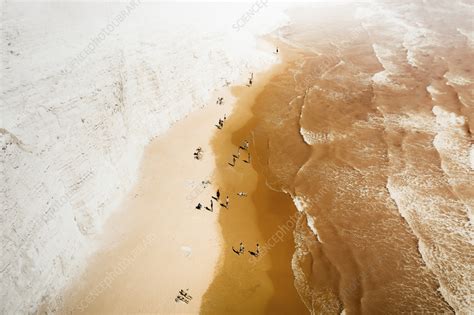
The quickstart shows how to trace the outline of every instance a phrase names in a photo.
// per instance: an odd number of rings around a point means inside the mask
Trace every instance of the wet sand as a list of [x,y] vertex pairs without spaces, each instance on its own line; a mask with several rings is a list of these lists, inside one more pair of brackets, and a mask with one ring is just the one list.
[[[219,221],[223,238],[223,252],[220,259],[222,263],[214,280],[204,296],[201,310],[201,314],[304,314],[308,313],[295,288],[291,262],[294,250],[293,228],[298,216],[291,198],[286,194],[269,188],[264,166],[268,158],[262,150],[256,151],[256,147],[265,148],[266,143],[255,143],[254,138],[256,123],[253,111],[261,100],[258,96],[269,79],[284,71],[286,62],[266,73],[256,75],[252,87],[235,87],[232,92],[239,98],[232,114],[225,124],[224,128],[217,132],[212,142],[212,146],[215,153],[217,170],[214,181],[224,197],[229,195],[230,201],[229,209],[220,208]],[[250,144],[251,163],[244,163],[248,156],[246,151],[240,150],[241,154],[234,167],[228,164],[244,140],[248,140]],[[244,243],[246,253],[238,256],[231,248],[238,249],[240,241]],[[248,251],[255,251],[256,243],[260,243],[260,254],[258,258],[253,257]],[[241,191],[249,193],[247,197],[240,197],[236,194]],[[280,44],[280,49],[286,49]]]

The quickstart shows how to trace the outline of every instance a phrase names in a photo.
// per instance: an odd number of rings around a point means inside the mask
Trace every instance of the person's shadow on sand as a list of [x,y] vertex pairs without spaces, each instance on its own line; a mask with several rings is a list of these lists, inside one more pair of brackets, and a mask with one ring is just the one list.
[[258,253],[252,251],[248,251],[250,254],[251,255],[255,257],[258,257]]

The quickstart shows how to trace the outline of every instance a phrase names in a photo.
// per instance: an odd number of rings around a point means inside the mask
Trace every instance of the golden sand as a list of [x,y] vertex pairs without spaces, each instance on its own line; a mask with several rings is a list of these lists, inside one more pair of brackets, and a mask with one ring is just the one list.
[[[196,111],[177,123],[164,134],[153,140],[147,147],[144,153],[137,183],[123,202],[120,210],[113,215],[104,227],[104,233],[99,240],[99,250],[89,261],[86,269],[67,290],[63,308],[59,310],[59,314],[184,314],[198,314],[201,302],[201,298],[212,279],[219,256],[221,244],[216,213],[195,209],[196,204],[208,199],[214,190],[210,184],[205,189],[200,182],[211,179],[215,166],[209,141],[216,129],[214,124],[232,109],[231,94],[225,88],[219,90],[208,106]],[[188,304],[174,302],[179,290],[188,288],[193,300]],[[203,157],[200,161],[193,159],[193,151],[200,146],[203,150]],[[224,105],[215,105],[218,96],[224,97]]]

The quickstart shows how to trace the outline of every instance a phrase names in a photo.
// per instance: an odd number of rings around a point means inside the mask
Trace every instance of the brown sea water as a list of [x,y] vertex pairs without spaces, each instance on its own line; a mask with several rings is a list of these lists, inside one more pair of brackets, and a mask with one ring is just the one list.
[[[291,195],[298,210],[282,201],[280,210],[272,212],[272,200],[264,207],[258,207],[251,221],[263,241],[261,245],[268,263],[291,263],[295,283],[286,279],[288,273],[279,274],[284,284],[271,277],[271,269],[265,269],[272,280],[264,298],[251,301],[265,305],[253,313],[279,313],[270,296],[280,294],[294,285],[307,308],[314,314],[353,314],[454,313],[467,314],[473,311],[474,256],[472,219],[474,206],[473,91],[474,84],[473,5],[468,2],[406,2],[400,1],[338,5],[322,4],[289,12],[292,23],[277,32],[285,61],[281,70],[276,72],[255,98],[243,132],[233,138],[234,146],[244,137],[252,137],[253,170],[269,189]],[[271,238],[289,216],[297,219],[291,238],[293,249],[287,242],[279,257],[274,252]],[[219,303],[229,303],[227,297],[216,295],[211,286],[209,297],[222,298]],[[270,224],[264,218],[272,214],[284,216]],[[232,223],[221,220],[224,237]],[[263,194],[253,194],[256,203]],[[218,277],[226,273],[223,267]]]
[[[474,201],[474,177],[471,159],[473,104],[473,74],[472,23],[472,4],[440,2],[432,5],[401,2],[395,5],[388,3],[329,6],[323,5],[292,13],[295,23],[279,31],[280,38],[306,53],[291,64],[288,70],[289,77],[275,77],[261,95],[261,102],[254,106],[262,138],[267,142],[267,171],[272,187],[292,193],[296,203],[304,213],[295,231],[296,249],[293,265],[299,291],[308,307],[316,313],[392,313],[449,313],[455,311],[466,313],[473,310],[472,289],[473,277],[472,212]],[[310,147],[310,156],[302,162],[302,153]],[[295,141],[296,129],[304,141]],[[286,97],[277,96],[283,89]],[[297,118],[299,128],[293,127]]]

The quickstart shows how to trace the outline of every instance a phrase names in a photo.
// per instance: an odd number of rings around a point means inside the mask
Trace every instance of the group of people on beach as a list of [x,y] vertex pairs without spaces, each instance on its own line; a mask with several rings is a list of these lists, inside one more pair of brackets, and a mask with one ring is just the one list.
[[213,212],[214,208],[214,200],[223,207],[227,209],[229,208],[229,200],[230,202],[229,196],[226,196],[225,201],[222,201],[222,203],[219,203],[221,194],[219,188],[216,193],[216,196],[212,196],[210,200],[210,207],[206,206],[203,206],[200,202],[195,208],[199,210],[200,210],[204,207],[207,210],[211,212]]
[[[225,201],[220,199],[221,194],[219,189],[218,189],[215,196],[211,197],[209,206],[205,206],[199,202],[195,208],[198,210],[205,209],[211,212],[215,211],[214,210],[214,201],[216,201],[218,205],[227,209],[229,208],[229,202],[230,200],[228,195],[226,196]],[[248,155],[248,159],[243,161],[250,164],[250,153],[248,152],[249,146],[249,141],[245,140],[239,147],[237,153],[233,155],[233,163],[228,163],[232,166],[235,166],[236,159],[240,159],[240,150],[246,151]],[[195,153],[195,158],[200,159],[200,154],[202,154],[202,150],[199,146]],[[244,192],[238,192],[236,196],[242,197],[246,197],[248,193]]]
[[198,147],[193,154],[195,159],[199,160],[203,157],[202,156],[203,151],[201,147]]
[[[239,250],[236,250],[233,246],[232,248],[235,254],[236,253],[238,255],[244,254],[245,252],[245,248],[242,241],[241,243],[240,241]],[[260,252],[259,244],[257,242],[256,246],[256,250],[254,251],[248,251],[250,255],[257,257],[259,256]]]
[[[213,212],[214,206],[214,200],[223,207],[229,209],[229,196],[227,195],[224,202],[223,200],[220,204],[221,198],[220,200],[221,194],[219,189],[218,189],[215,196],[212,196],[210,200],[210,207],[204,206],[200,202],[196,207],[196,209],[200,210],[204,208],[209,211]],[[246,140],[237,148],[237,153],[232,155],[232,163],[227,163],[234,168],[236,160],[240,159],[240,150],[247,151],[247,160],[243,160],[244,162],[249,163],[251,162],[251,156],[249,150],[249,142]],[[177,302],[183,302],[187,304],[192,300],[192,296],[187,292],[189,289],[185,291],[181,289],[178,295],[175,300]],[[245,253],[245,248],[242,241],[240,243],[238,251],[232,247],[232,250],[239,256]],[[194,159],[201,160],[203,151],[201,147],[198,147],[194,153]],[[255,251],[248,250],[249,254],[255,257],[258,257],[260,253],[260,248],[257,242]],[[223,119],[219,119],[218,123],[219,124],[215,125],[218,129],[222,129],[224,125],[226,119],[226,115],[224,115]],[[251,73],[247,86],[251,87],[253,83],[253,73]],[[237,196],[242,197],[247,197],[247,193],[242,191],[237,193]],[[218,97],[216,104],[221,105],[223,104],[223,97]],[[208,181],[202,182],[204,189],[210,182]],[[277,46],[275,54],[276,53],[277,55],[279,51]]]
[[246,163],[250,163],[251,161],[251,156],[249,151],[248,153],[249,144],[247,140],[245,140],[242,145],[239,146],[237,150],[237,153],[232,155],[232,163],[228,162],[229,165],[233,167],[235,166],[235,164],[236,160],[240,159],[240,150],[246,151],[247,153],[247,159],[242,161]]
[[[236,160],[240,158],[240,150],[247,152],[248,157],[247,160],[243,160],[244,162],[249,163],[251,158],[249,150],[249,144],[248,140],[244,140],[237,150],[237,154],[233,154],[233,158],[232,163],[228,163],[229,165],[234,166],[235,166],[235,164]],[[245,254],[245,248],[243,244],[243,242],[241,242],[239,246],[239,249],[237,251],[233,246],[232,249],[237,255]],[[248,251],[251,256],[258,257],[260,253],[260,251],[259,245],[257,242],[256,246],[256,250],[254,251]],[[239,192],[236,194],[240,197],[246,197],[248,193],[244,192]]]
[[218,129],[222,129],[224,125],[224,123],[226,119],[226,115],[224,115],[223,119],[219,119],[219,120],[217,125],[215,125]]
[[175,299],[175,302],[179,302],[179,301],[183,302],[187,304],[192,300],[192,296],[190,294],[189,296],[188,290],[190,289],[186,289],[186,291],[185,291],[181,289],[179,292],[179,293]]

